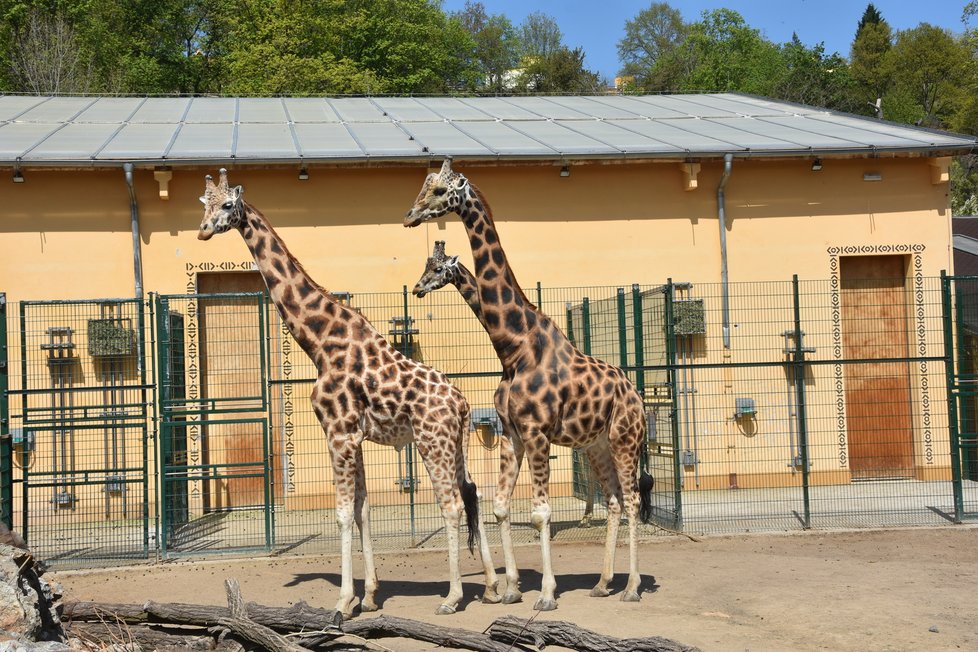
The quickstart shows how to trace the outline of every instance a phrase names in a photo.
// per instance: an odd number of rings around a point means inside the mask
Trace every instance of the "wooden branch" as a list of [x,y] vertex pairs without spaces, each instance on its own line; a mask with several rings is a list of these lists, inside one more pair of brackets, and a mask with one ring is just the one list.
[[513,650],[513,646],[493,641],[486,634],[455,628],[448,628],[416,620],[387,616],[380,616],[373,618],[347,621],[343,625],[344,633],[355,635],[366,639],[394,637],[401,637],[424,641],[451,648],[458,648],[480,652],[507,652]]
[[115,641],[123,644],[133,642],[143,648],[156,650],[168,648],[184,650],[214,650],[214,638],[207,634],[206,630],[185,630],[181,632],[162,631],[153,627],[137,625],[131,627],[106,621],[108,622],[73,622],[66,627],[68,636],[87,642],[104,642]]
[[237,580],[233,578],[228,578],[225,583],[230,615],[218,620],[218,624],[228,629],[236,636],[258,645],[272,652],[302,652],[308,649],[293,643],[288,639],[270,628],[255,622],[248,617],[247,608],[243,600]]
[[487,630],[489,637],[496,641],[511,644],[532,644],[538,647],[549,645],[556,645],[580,652],[698,652],[696,648],[663,637],[651,637],[622,639],[597,633],[564,621],[541,621],[520,618],[509,615],[496,619]]

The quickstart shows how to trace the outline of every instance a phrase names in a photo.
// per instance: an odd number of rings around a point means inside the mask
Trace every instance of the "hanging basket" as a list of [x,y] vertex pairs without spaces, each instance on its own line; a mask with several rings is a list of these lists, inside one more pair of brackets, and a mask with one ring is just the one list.
[[135,347],[135,333],[131,326],[130,320],[110,319],[94,319],[88,321],[88,349],[91,356],[97,358],[127,356],[133,354]]
[[689,300],[682,300],[674,302],[673,307],[674,333],[678,336],[705,334],[706,330],[704,303],[702,299],[693,299]]

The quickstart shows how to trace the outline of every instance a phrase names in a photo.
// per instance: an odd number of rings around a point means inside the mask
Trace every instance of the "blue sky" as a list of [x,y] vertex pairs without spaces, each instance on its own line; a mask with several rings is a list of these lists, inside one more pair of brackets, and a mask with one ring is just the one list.
[[[669,3],[680,10],[687,22],[697,20],[703,11],[722,7],[734,10],[741,14],[749,25],[760,30],[766,38],[778,43],[789,41],[793,32],[797,33],[802,42],[811,46],[823,41],[827,52],[837,51],[844,56],[848,55],[857,24],[870,0],[729,0],[722,2],[703,0],[675,0]],[[582,47],[586,53],[585,66],[611,80],[620,67],[617,55],[617,43],[624,34],[624,23],[652,4],[652,0],[639,1],[623,0],[481,0],[490,14],[504,14],[517,26],[529,13],[540,11],[553,17],[559,25],[566,45],[573,48]],[[872,0],[874,4],[894,30],[914,28],[923,21],[957,32],[962,32],[961,13],[967,0]],[[442,0],[445,11],[458,11],[464,7],[465,0]]]

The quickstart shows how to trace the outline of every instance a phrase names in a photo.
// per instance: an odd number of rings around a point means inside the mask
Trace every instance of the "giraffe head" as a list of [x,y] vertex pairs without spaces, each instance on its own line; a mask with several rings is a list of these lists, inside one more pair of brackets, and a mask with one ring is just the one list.
[[433,255],[427,259],[424,272],[413,289],[413,294],[420,298],[452,282],[457,269],[458,256],[446,257],[445,252],[445,241],[435,241]]
[[219,183],[215,184],[210,174],[205,177],[205,194],[199,198],[205,207],[204,217],[201,223],[197,239],[207,240],[217,233],[224,233],[230,229],[239,227],[242,222],[244,213],[242,198],[243,190],[242,186],[229,187],[226,169],[221,168]]
[[451,170],[451,158],[446,158],[439,172],[428,174],[420,192],[413,206],[407,213],[404,220],[404,226],[413,227],[422,223],[450,212],[457,212],[463,201],[466,187],[469,181],[461,174]]

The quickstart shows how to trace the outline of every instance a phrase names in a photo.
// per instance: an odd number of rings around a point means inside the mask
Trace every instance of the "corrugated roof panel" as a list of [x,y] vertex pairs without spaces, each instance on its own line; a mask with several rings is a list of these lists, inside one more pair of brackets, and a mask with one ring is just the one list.
[[74,122],[83,123],[117,123],[125,122],[130,117],[140,104],[146,102],[145,98],[104,97],[99,99],[75,118]]
[[658,141],[646,135],[642,135],[628,129],[629,125],[639,120],[593,120],[591,121],[566,121],[565,126],[580,132],[596,140],[627,153],[664,153],[680,151],[675,146]]
[[286,158],[299,157],[288,124],[241,123],[238,128],[235,157],[256,159],[271,158]]
[[413,98],[385,97],[375,99],[376,103],[385,114],[397,121],[414,122],[430,122],[444,119],[424,104]]
[[494,121],[473,121],[455,123],[457,128],[467,133],[501,155],[511,156],[518,155],[532,155],[543,156],[557,154],[554,150],[508,126],[506,123]]
[[516,120],[539,119],[539,115],[521,108],[501,98],[491,97],[478,97],[476,98],[467,98],[460,100],[465,104],[485,113],[490,117],[500,120]]
[[552,119],[588,119],[594,117],[586,112],[575,109],[563,104],[558,103],[547,97],[537,96],[529,96],[516,98],[502,98],[502,99],[533,113],[537,118]]
[[385,157],[412,156],[423,154],[421,146],[415,141],[411,141],[408,136],[395,125],[390,123],[352,123],[348,125],[355,138],[363,147],[369,156]]
[[864,139],[876,147],[889,147],[938,145],[950,146],[961,141],[960,137],[954,135],[918,129],[870,119],[862,120],[844,115],[834,114],[830,118],[826,115],[807,115],[804,119],[809,120],[827,133],[839,137],[857,137],[860,133]]
[[401,126],[415,137],[416,141],[431,151],[454,156],[493,156],[495,152],[465,133],[442,122],[420,122],[418,123],[407,123]]
[[[851,130],[847,133],[837,132],[833,134],[829,133],[830,129],[816,121],[800,116],[774,116],[757,118],[756,122],[761,123],[765,133],[775,138],[790,140],[802,146],[823,149],[856,148],[865,148],[869,145],[864,133],[856,133]],[[852,140],[857,137],[862,137],[862,140]]]
[[628,121],[608,121],[614,124],[620,124],[625,128],[633,130],[640,134],[672,146],[677,152],[708,153],[735,151],[743,151],[742,147],[734,146],[730,143],[705,136],[701,134],[673,126],[675,124],[682,124],[682,120],[653,120],[643,121],[630,120]]
[[364,151],[360,147],[344,125],[337,123],[295,123],[295,129],[303,156],[308,157],[339,158],[360,157],[364,155]]
[[455,121],[486,120],[491,116],[469,104],[463,102],[457,98],[426,97],[416,100],[423,104],[439,115],[449,120]]
[[237,100],[233,98],[197,97],[193,99],[185,120],[189,123],[231,123],[235,121]]
[[597,101],[604,98],[593,97],[565,96],[549,98],[553,102],[586,115],[589,118],[616,119],[638,118],[636,114],[615,103]]
[[98,160],[109,159],[153,159],[162,157],[178,126],[174,124],[129,124],[113,137],[97,156]]
[[644,117],[656,119],[661,118],[673,118],[688,117],[685,113],[652,102],[645,98],[633,96],[601,96],[593,98],[595,102],[631,113],[636,117]]
[[284,98],[285,105],[292,120],[297,123],[302,122],[322,122],[337,123],[341,120],[331,106],[322,98]]
[[46,97],[32,96],[2,96],[0,99],[0,121],[10,120],[31,108],[48,100]]
[[387,122],[391,119],[383,115],[383,112],[369,100],[365,98],[339,98],[326,100],[343,121],[350,122]]
[[192,98],[150,98],[142,105],[130,119],[130,123],[178,123],[183,119]]
[[572,130],[565,128],[558,122],[542,120],[517,123],[514,128],[524,132],[530,137],[541,142],[561,154],[600,154],[617,153],[616,149],[609,152],[608,146]]
[[743,114],[742,107],[732,106],[717,102],[711,102],[708,96],[693,95],[689,96],[678,96],[660,95],[642,98],[645,101],[653,101],[658,105],[675,110],[686,117],[697,117],[701,118],[712,117],[735,117]]
[[205,123],[201,124],[184,124],[166,157],[172,159],[188,158],[219,159],[230,158],[232,154],[232,145],[234,129],[234,124],[216,124]]
[[92,97],[53,97],[49,101],[39,104],[21,115],[17,120],[27,122],[64,122],[70,120],[80,112],[97,100]]
[[9,160],[13,160],[21,156],[35,145],[60,127],[60,125],[43,123],[26,123],[14,122],[0,126],[0,156]]
[[741,118],[714,118],[712,119],[682,119],[663,121],[679,129],[727,143],[739,150],[749,150],[768,149],[781,152],[787,149],[800,149],[800,144],[771,137],[763,132],[763,124],[751,119]]
[[49,159],[91,159],[113,133],[118,129],[118,125],[110,124],[69,124],[51,134],[30,151],[28,155],[30,159],[44,160]]
[[[783,102],[768,100],[764,98],[735,94],[710,94],[701,96],[686,96],[695,101],[700,101],[715,103],[721,103],[738,113],[754,116],[762,116],[789,115],[811,113],[828,113],[827,109],[792,104]],[[706,99],[700,100],[701,97]]]
[[281,98],[244,98],[239,101],[238,120],[242,123],[287,123],[287,116]]

